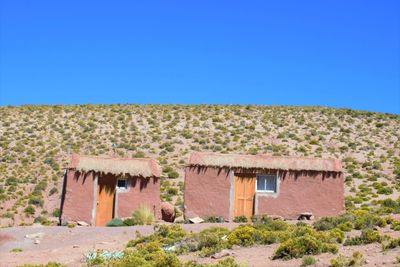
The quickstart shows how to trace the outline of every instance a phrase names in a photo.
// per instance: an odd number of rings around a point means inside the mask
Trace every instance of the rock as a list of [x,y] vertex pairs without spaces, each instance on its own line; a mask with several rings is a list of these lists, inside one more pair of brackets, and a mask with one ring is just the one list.
[[175,209],[173,205],[167,202],[163,202],[161,205],[161,209],[162,219],[163,220],[167,222],[174,222],[175,218]]
[[77,225],[80,226],[89,226],[89,224],[84,221],[76,221]]
[[73,248],[79,248],[79,246],[77,245],[73,245]]
[[35,239],[34,244],[40,244],[40,240],[39,239]]
[[199,217],[194,217],[196,218],[191,218],[190,217],[189,222],[196,224],[204,222],[204,220],[203,219]]
[[218,259],[231,255],[231,252],[227,250],[223,249],[225,250],[222,250],[222,251],[211,256],[211,258]]
[[313,219],[313,214],[310,212],[305,212],[301,213],[298,219],[298,220],[302,220],[306,219],[309,220]]
[[37,233],[29,234],[25,235],[25,238],[32,239],[39,239],[43,238],[45,234],[43,232],[39,232]]

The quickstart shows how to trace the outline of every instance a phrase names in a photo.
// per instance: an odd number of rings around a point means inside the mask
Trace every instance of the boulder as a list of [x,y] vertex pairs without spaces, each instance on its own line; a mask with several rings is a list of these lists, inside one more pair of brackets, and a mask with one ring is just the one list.
[[161,205],[161,209],[162,219],[163,220],[167,222],[174,222],[175,218],[175,209],[173,205],[167,202],[163,202]]

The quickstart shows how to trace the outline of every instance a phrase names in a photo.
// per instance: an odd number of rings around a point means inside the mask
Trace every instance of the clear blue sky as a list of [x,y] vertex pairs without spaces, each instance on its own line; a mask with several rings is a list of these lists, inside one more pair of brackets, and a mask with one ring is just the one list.
[[400,114],[400,1],[337,0],[295,1],[116,1],[22,1],[0,1],[0,105],[100,103],[220,103],[298,105],[318,105],[386,112]]

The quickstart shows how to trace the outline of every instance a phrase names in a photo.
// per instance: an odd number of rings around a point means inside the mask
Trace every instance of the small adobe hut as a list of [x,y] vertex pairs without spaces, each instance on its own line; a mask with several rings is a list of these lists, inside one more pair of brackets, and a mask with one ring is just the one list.
[[184,208],[185,218],[199,217],[206,218],[210,216],[220,216],[231,222],[237,216],[245,215],[248,219],[253,215],[264,214],[275,216],[281,216],[288,219],[298,219],[303,213],[312,213],[314,217],[333,216],[344,211],[344,180],[340,161],[333,159],[326,159],[295,157],[279,157],[263,155],[244,155],[205,153],[196,152],[191,155],[185,170],[184,201]]
[[121,218],[131,216],[133,212],[142,205],[148,207],[154,214],[156,218],[160,218],[160,183],[159,178],[161,173],[158,165],[154,159],[133,159],[72,155],[71,162],[65,173],[60,213],[60,223],[66,222],[70,220],[79,221],[84,221],[89,224],[97,226],[103,226],[113,218],[117,217]]

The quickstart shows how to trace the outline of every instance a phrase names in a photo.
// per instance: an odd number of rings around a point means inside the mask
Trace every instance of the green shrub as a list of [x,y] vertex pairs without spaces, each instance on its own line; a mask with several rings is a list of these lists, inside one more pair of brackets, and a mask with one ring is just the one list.
[[197,250],[200,250],[200,256],[206,257],[214,254],[220,251],[225,248],[229,247],[229,244],[226,238],[230,231],[228,229],[221,227],[212,227],[201,231],[197,236],[199,241],[198,245]]
[[139,151],[132,155],[133,157],[134,158],[144,158],[145,157],[145,153],[141,151]]
[[24,250],[20,248],[14,248],[9,251],[15,253],[21,252]]
[[389,187],[382,187],[378,189],[377,192],[378,194],[382,194],[389,195],[393,193],[393,189]]
[[400,221],[394,220],[391,222],[391,229],[395,231],[400,231]]
[[160,245],[164,246],[173,244],[182,240],[189,235],[188,234],[180,225],[156,225],[155,227],[155,231],[153,234],[135,239],[136,240],[130,240],[127,245],[127,247],[136,247],[137,245],[146,243],[154,241],[158,241]]
[[384,250],[391,249],[395,248],[400,246],[400,237],[398,238],[390,238],[388,243],[383,245],[383,248]]
[[174,179],[179,177],[179,173],[177,171],[171,170],[173,171],[168,172],[168,178],[173,179]]
[[346,231],[350,231],[356,218],[353,214],[347,213],[336,217],[326,217],[322,218],[314,223],[313,226],[316,230],[323,231],[332,229],[338,226],[341,230]]
[[342,267],[357,266],[361,266],[366,263],[366,261],[363,257],[362,253],[361,253],[357,251],[353,253],[351,257],[346,257],[342,255],[340,255],[335,258],[331,259],[330,263],[331,265],[331,267]]
[[60,209],[59,208],[55,208],[52,213],[52,216],[55,217],[59,217],[60,213]]
[[18,180],[14,177],[10,177],[5,180],[5,185],[8,186],[16,186],[18,184]]
[[123,221],[119,218],[113,218],[113,219],[108,222],[107,222],[106,226],[111,227],[116,227],[125,226]]
[[127,226],[131,226],[135,225],[135,220],[132,218],[127,218],[123,220],[123,224]]
[[29,204],[42,207],[44,203],[44,201],[42,197],[41,196],[37,196],[33,195],[29,198],[28,204]]
[[25,214],[30,215],[36,214],[35,213],[35,208],[31,205],[30,205],[24,209]]
[[39,216],[34,219],[34,223],[39,223],[43,225],[51,225],[51,223],[47,218],[42,216]]
[[346,239],[345,243],[343,244],[346,246],[359,245],[364,244],[368,244],[376,242],[380,243],[382,241],[382,237],[380,235],[378,231],[373,230],[369,229],[366,229],[362,231],[360,236]]
[[246,216],[242,215],[241,216],[237,216],[232,220],[236,223],[247,223],[247,221],[248,221]]
[[234,259],[229,257],[229,258],[224,259],[219,261],[217,264],[213,264],[208,267],[240,267],[242,266],[237,263],[236,263]]
[[357,210],[352,213],[356,216],[356,219],[354,225],[355,229],[362,230],[360,229],[372,228],[375,226],[383,227],[387,224],[385,219],[382,218],[377,215],[365,210]]
[[57,193],[58,193],[58,189],[55,187],[53,187],[49,192],[49,196],[51,196]]
[[223,217],[221,216],[210,216],[204,219],[206,220],[203,221],[210,223],[224,223],[225,221]]
[[337,253],[338,249],[336,245],[323,242],[319,239],[314,236],[308,235],[310,234],[305,234],[305,235],[289,239],[281,243],[276,250],[273,255],[273,259],[285,259],[285,260],[293,258],[299,258],[305,255],[316,255],[327,252]]
[[167,189],[167,193],[170,195],[174,196],[178,194],[178,190],[176,188],[170,187],[168,188]]
[[134,225],[149,225],[153,223],[154,223],[155,220],[154,215],[150,209],[145,206],[140,206],[137,210],[136,209],[132,215],[132,218],[134,222]]
[[228,241],[231,245],[250,246],[254,244],[256,240],[257,232],[257,230],[250,226],[246,225],[243,225],[238,227],[231,231],[231,232],[228,236]]
[[400,213],[400,198],[396,201],[390,198],[387,198],[381,202],[381,206],[385,211],[385,213],[396,213],[396,214]]
[[303,266],[308,266],[316,264],[316,259],[314,257],[310,256],[306,256],[308,255],[304,256],[303,256],[301,265],[299,266],[305,267]]
[[338,225],[337,224],[337,228],[345,232],[348,232],[352,230],[354,226],[352,222],[348,221],[343,223],[342,223]]
[[344,232],[341,229],[335,228],[331,230],[329,230],[326,234],[325,232],[326,237],[325,240],[329,242],[343,243],[345,236]]
[[284,221],[279,219],[277,220],[275,220],[267,216],[264,215],[259,217],[258,216],[254,216],[253,215],[252,220],[256,228],[258,227],[262,227],[261,228],[273,231],[284,231],[288,229],[289,225],[289,224]]
[[153,267],[151,266],[160,267],[166,266],[173,267],[180,267],[181,264],[175,253],[167,253],[162,250],[159,243],[155,241],[151,242],[138,245],[136,251],[125,251],[123,257],[104,261],[99,266],[110,266],[123,267],[136,266]]

